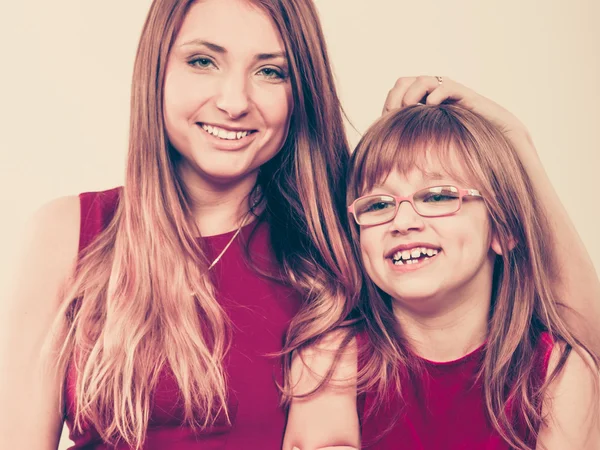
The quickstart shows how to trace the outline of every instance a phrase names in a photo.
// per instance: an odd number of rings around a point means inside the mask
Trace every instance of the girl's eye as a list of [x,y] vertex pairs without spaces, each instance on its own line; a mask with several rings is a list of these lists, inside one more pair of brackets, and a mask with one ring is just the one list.
[[427,203],[437,203],[455,200],[457,198],[455,197],[454,197],[442,194],[431,194],[426,197],[425,197],[423,201]]
[[383,210],[392,206],[387,202],[379,201],[381,202],[375,202],[370,204],[365,207],[363,212],[372,212],[379,211]]
[[275,80],[282,80],[286,78],[286,75],[280,70],[270,67],[266,67],[261,69],[258,73],[264,76],[265,78]]
[[188,63],[190,66],[202,69],[206,69],[209,68],[214,65],[213,61],[211,59],[203,57],[196,57],[198,58],[191,59]]

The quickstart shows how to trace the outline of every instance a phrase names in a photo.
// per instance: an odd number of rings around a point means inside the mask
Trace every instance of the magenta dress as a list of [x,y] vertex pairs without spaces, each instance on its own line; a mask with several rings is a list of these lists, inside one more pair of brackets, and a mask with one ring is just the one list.
[[[364,449],[434,450],[511,450],[492,426],[486,414],[481,378],[476,376],[481,366],[484,354],[484,346],[455,361],[439,363],[422,359],[424,370],[418,379],[402,378],[402,402],[391,389],[385,403],[378,406],[371,415],[366,413],[374,407],[374,394],[359,397],[358,406],[362,432],[362,444]],[[539,387],[544,382],[553,345],[553,341],[547,333],[542,333],[538,340],[535,357],[537,370],[534,375],[533,384]],[[535,448],[535,440],[527,431],[523,418],[512,415],[520,436],[531,446]],[[368,340],[360,334],[358,343],[363,346]],[[510,405],[506,408],[510,415]]]
[[[250,251],[263,269],[274,269],[276,262],[270,246],[268,224],[247,225],[211,271],[218,299],[233,324],[233,339],[225,364],[230,399],[229,403],[231,426],[222,416],[212,428],[198,432],[184,425],[178,386],[168,368],[164,370],[154,394],[153,403],[144,450],[281,449],[286,420],[285,412],[280,406],[280,396],[275,382],[282,382],[282,370],[280,358],[266,356],[281,350],[285,330],[300,306],[300,296],[289,287],[257,275],[245,262],[242,241],[249,242]],[[117,188],[108,191],[80,194],[81,220],[80,251],[90,244],[108,224],[118,203],[121,190]],[[78,375],[72,368],[68,374],[65,394],[66,400],[65,420],[70,430],[70,437],[76,444],[70,449],[113,449],[103,442],[94,428],[88,425],[82,434],[73,430],[75,393],[75,385]],[[205,238],[209,259],[216,257],[230,240],[234,232]],[[130,448],[122,443],[116,449],[123,450]]]

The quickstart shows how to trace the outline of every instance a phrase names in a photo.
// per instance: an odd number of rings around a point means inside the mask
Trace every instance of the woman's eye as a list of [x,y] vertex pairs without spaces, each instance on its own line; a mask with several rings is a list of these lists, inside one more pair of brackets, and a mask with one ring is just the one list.
[[261,69],[258,73],[262,75],[266,78],[276,80],[280,80],[285,79],[285,74],[280,70],[270,67],[266,67]]
[[187,63],[191,66],[203,69],[210,68],[208,67],[214,66],[214,64],[212,60],[208,58],[203,57],[200,57],[192,59]]

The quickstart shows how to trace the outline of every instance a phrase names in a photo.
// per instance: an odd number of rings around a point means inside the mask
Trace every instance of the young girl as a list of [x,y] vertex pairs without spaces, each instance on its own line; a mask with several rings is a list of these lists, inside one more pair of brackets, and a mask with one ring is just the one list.
[[[333,352],[338,357],[335,378],[322,394],[292,402],[288,429],[298,429],[297,420],[308,418],[308,407],[338,396],[350,404],[357,379],[360,394],[357,401],[362,448],[401,449],[587,449],[600,449],[598,359],[578,339],[562,318],[561,299],[551,285],[557,274],[557,259],[566,256],[554,254],[549,223],[520,160],[502,133],[482,117],[463,108],[446,104],[435,106],[413,106],[384,117],[365,134],[353,155],[348,190],[349,211],[358,225],[351,229],[366,271],[375,286],[368,282],[360,309],[364,321],[357,335],[358,371],[354,351]],[[345,419],[346,429],[326,443],[358,446],[356,417],[351,411],[341,410],[338,418],[303,424],[308,435],[319,428],[344,429],[339,423]],[[313,378],[328,367],[322,352],[306,363]],[[300,377],[299,392],[306,393],[306,376]]]

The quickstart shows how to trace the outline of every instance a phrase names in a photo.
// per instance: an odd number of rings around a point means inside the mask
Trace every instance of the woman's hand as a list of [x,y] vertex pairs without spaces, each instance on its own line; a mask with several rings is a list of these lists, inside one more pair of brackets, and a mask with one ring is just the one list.
[[498,104],[463,85],[447,77],[421,76],[417,77],[402,77],[397,80],[393,88],[389,92],[383,110],[383,115],[393,110],[420,103],[431,105],[438,105],[446,101],[450,101],[483,116],[494,124],[511,140],[524,138],[530,140],[528,131],[522,122],[510,112]]

